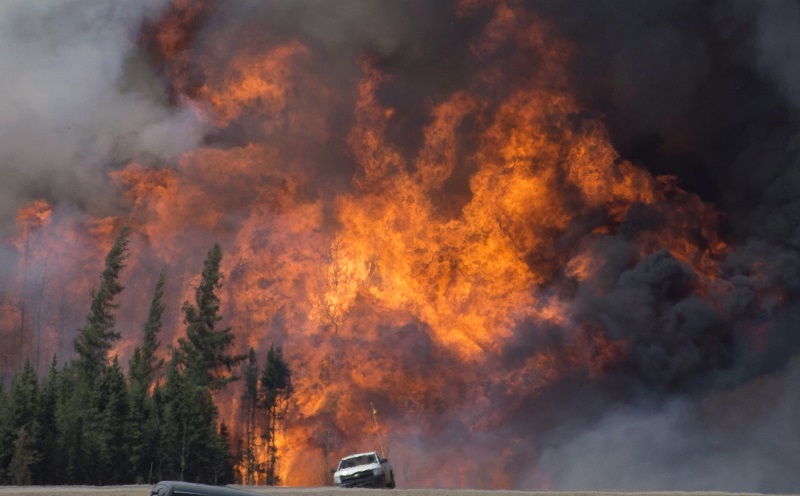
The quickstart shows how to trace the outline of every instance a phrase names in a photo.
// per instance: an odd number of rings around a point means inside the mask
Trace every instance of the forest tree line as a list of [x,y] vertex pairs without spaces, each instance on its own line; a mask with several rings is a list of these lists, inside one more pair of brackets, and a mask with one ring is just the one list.
[[[277,472],[278,454],[274,442],[279,425],[285,421],[285,406],[292,393],[291,372],[279,347],[271,346],[263,370],[257,363],[254,350],[243,356],[232,352],[234,337],[231,327],[220,326],[218,290],[223,276],[220,270],[222,251],[218,243],[208,253],[193,302],[181,305],[187,333],[166,354],[160,353],[158,336],[162,327],[163,297],[166,275],[163,269],[156,285],[141,336],[125,371],[111,351],[121,336],[115,327],[116,298],[124,289],[118,280],[127,260],[130,229],[123,226],[107,255],[99,286],[91,291],[91,307],[85,323],[73,341],[77,358],[61,365],[55,356],[45,377],[39,377],[27,359],[21,371],[12,377],[8,388],[0,388],[0,484],[27,485],[107,485],[154,482],[167,479],[219,484],[234,482],[280,484]],[[220,422],[214,396],[239,377],[235,372],[240,367],[244,381],[242,434],[233,440],[230,427]],[[259,445],[267,450],[265,456],[256,456]]]

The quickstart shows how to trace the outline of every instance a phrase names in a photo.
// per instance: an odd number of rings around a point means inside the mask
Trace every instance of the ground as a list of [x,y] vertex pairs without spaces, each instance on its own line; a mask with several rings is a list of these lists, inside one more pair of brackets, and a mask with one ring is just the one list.
[[[265,487],[240,487],[256,494],[266,494],[278,496],[728,496],[733,493],[709,492],[679,493],[659,492],[636,493],[630,492],[621,493],[609,492],[565,492],[499,491],[416,489],[405,490],[399,489],[390,491],[378,489],[345,489],[330,487],[306,488]],[[131,485],[129,486],[108,486],[102,487],[90,486],[22,486],[0,487],[0,496],[99,496],[103,495],[116,496],[149,496],[150,485]],[[750,493],[741,493],[736,496],[757,496]]]

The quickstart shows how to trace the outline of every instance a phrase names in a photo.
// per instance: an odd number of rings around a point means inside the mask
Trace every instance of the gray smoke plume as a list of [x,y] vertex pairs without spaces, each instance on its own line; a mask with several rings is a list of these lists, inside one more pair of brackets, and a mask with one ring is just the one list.
[[71,202],[96,213],[109,212],[115,203],[115,193],[109,190],[106,173],[116,165],[135,159],[155,161],[171,157],[197,144],[204,130],[190,111],[166,106],[163,87],[157,81],[153,72],[137,53],[136,44],[139,26],[147,16],[157,16],[167,2],[159,0],[94,2],[90,0],[61,0],[50,2],[32,2],[13,0],[0,4],[0,85],[3,89],[0,106],[0,219],[5,226],[19,207],[32,199],[45,198],[55,203]]
[[[800,194],[800,7],[793,1],[618,0],[613,2],[559,1],[523,2],[525,8],[551,23],[575,48],[567,75],[587,116],[603,121],[621,157],[657,175],[674,174],[682,187],[719,207],[727,215],[725,238],[735,248],[720,264],[713,299],[702,293],[696,272],[665,250],[638,259],[632,241],[639,231],[657,230],[656,215],[636,207],[615,233],[586,240],[604,263],[594,277],[577,284],[564,283],[559,267],[546,288],[571,301],[574,324],[600,326],[610,339],[631,344],[629,356],[593,382],[577,373],[526,398],[504,398],[504,384],[494,384],[500,416],[495,429],[473,433],[458,423],[463,411],[423,420],[439,429],[425,430],[406,444],[445,459],[454,452],[477,461],[503,450],[511,451],[509,477],[514,487],[563,489],[700,490],[795,492],[800,480],[796,455],[800,335]],[[260,122],[237,121],[230,129],[212,132],[170,94],[161,69],[138,42],[144,23],[160,18],[168,0],[64,0],[45,2],[11,0],[0,3],[0,230],[10,231],[15,211],[33,199],[44,198],[83,213],[105,215],[125,208],[107,181],[107,172],[134,159],[159,166],[199,144],[247,143],[250,137],[301,144],[281,150],[329,180],[328,186],[349,188],[355,166],[345,144],[353,123],[353,101],[320,102],[318,111],[329,134],[321,144],[281,128],[265,138]],[[227,50],[300,38],[315,54],[310,74],[351,98],[360,73],[357,58],[368,52],[391,78],[378,90],[378,100],[397,111],[387,127],[388,140],[409,156],[419,148],[431,105],[458,88],[485,90],[476,70],[509,54],[504,50],[478,61],[470,45],[489,21],[490,7],[476,7],[468,17],[457,17],[450,2],[353,0],[216,1],[188,47],[226,60]],[[533,329],[522,323],[502,357],[508,370],[538,349],[562,346],[567,329]],[[470,163],[460,163],[442,196],[456,204],[469,194]],[[427,334],[404,331],[409,362],[428,356]],[[13,277],[16,251],[0,245],[0,278]],[[524,85],[528,67],[501,64],[505,81]],[[296,96],[320,98],[300,82]],[[465,148],[472,145],[469,121],[463,127]]]
[[795,414],[800,404],[800,367],[795,359],[785,372],[766,376],[734,390],[706,395],[700,399],[679,397],[655,404],[611,408],[590,428],[564,434],[556,444],[546,448],[540,458],[541,467],[550,475],[553,486],[565,490],[705,490],[738,492],[744,490],[787,494],[796,490],[797,482],[794,469],[800,458],[792,446],[800,434]]

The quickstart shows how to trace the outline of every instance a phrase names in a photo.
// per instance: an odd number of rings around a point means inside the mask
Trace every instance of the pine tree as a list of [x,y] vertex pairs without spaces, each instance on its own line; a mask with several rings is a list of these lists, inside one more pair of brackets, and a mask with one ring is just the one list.
[[218,434],[217,455],[215,458],[216,462],[214,466],[214,475],[213,484],[220,485],[231,484],[234,480],[234,467],[233,458],[231,454],[229,439],[229,433],[226,425],[223,421],[220,425]]
[[22,372],[14,377],[12,381],[9,399],[10,411],[10,427],[16,438],[13,443],[14,450],[9,467],[9,475],[12,483],[18,485],[30,485],[33,481],[33,471],[36,465],[41,459],[41,453],[36,443],[42,429],[39,423],[40,407],[40,397],[38,379],[29,359],[25,360]]
[[131,232],[127,226],[123,226],[113,244],[105,259],[105,268],[101,275],[101,284],[97,290],[93,289],[91,293],[91,310],[87,317],[87,325],[80,329],[73,344],[78,355],[77,367],[87,380],[97,379],[108,363],[108,353],[121,334],[114,329],[116,319],[113,311],[119,306],[114,303],[114,299],[124,288],[118,281],[120,273],[125,265],[125,261],[128,255],[128,245]]
[[38,413],[39,401],[39,386],[37,377],[30,360],[26,359],[21,373],[15,376],[12,380],[10,394],[11,418],[14,429],[20,429],[35,421]]
[[60,470],[63,475],[60,484],[85,484],[88,478],[86,474],[93,469],[92,464],[87,465],[87,461],[83,459],[86,452],[84,445],[86,444],[85,433],[90,430],[86,424],[89,410],[88,402],[91,395],[91,390],[87,381],[81,379],[82,375],[77,372],[74,362],[70,362],[62,372],[57,391],[56,416],[56,424],[59,435],[56,444],[56,450],[60,455],[58,461],[61,465]]
[[169,363],[165,387],[164,426],[162,437],[164,444],[164,472],[174,478],[199,482],[213,482],[224,474],[220,470],[220,458],[229,459],[227,443],[222,439],[217,429],[218,412],[211,395],[236,378],[230,371],[245,358],[228,353],[234,338],[230,327],[216,328],[222,318],[219,314],[219,298],[216,294],[223,276],[219,270],[223,252],[217,243],[208,253],[200,283],[195,293],[195,306],[186,302],[182,307],[188,335],[180,339]]
[[218,411],[214,404],[210,389],[193,386],[189,380],[184,383],[185,387],[184,393],[185,403],[176,409],[182,416],[180,455],[181,479],[191,481],[206,483],[213,483],[217,475],[217,468],[220,457],[228,457],[227,453],[222,453],[220,448],[221,444],[217,431]]
[[157,469],[160,478],[167,479],[183,480],[187,451],[185,444],[185,438],[188,392],[188,386],[183,375],[180,370],[180,358],[177,350],[173,350],[171,360],[167,363],[165,383],[163,393],[156,391],[155,398],[163,398],[163,412],[162,417],[163,421],[160,425],[160,438],[162,450]]
[[109,366],[99,386],[98,410],[100,414],[96,426],[100,444],[95,454],[96,458],[97,471],[96,484],[110,485],[123,483],[128,481],[128,458],[129,442],[126,436],[126,421],[128,417],[128,393],[123,373],[118,360],[115,356],[110,367]]
[[61,378],[56,357],[54,356],[46,377],[41,386],[41,400],[39,416],[40,434],[38,445],[41,450],[42,458],[33,475],[34,483],[38,484],[51,485],[60,483],[62,475],[60,455],[57,450],[57,440],[60,434],[57,427],[57,418],[58,390]]
[[[59,449],[63,450],[67,483],[98,484],[116,477],[110,472],[117,454],[109,452],[117,447],[107,447],[108,438],[117,438],[107,418],[109,402],[117,400],[106,395],[114,395],[125,389],[124,378],[121,387],[118,381],[119,364],[109,365],[108,353],[121,335],[115,328],[116,318],[113,311],[119,306],[113,302],[123,289],[119,277],[128,255],[128,247],[131,231],[129,227],[123,225],[105,259],[105,268],[102,273],[100,286],[91,292],[91,306],[86,325],[80,330],[74,341],[74,346],[78,356],[65,373],[65,391],[58,424],[63,435]],[[123,418],[118,423],[123,426]]]
[[182,307],[184,314],[184,320],[187,325],[187,337],[179,339],[179,344],[189,379],[195,386],[208,387],[213,391],[217,391],[236,378],[231,372],[232,368],[242,361],[245,357],[241,355],[234,355],[227,352],[233,344],[234,336],[230,327],[216,328],[222,318],[219,314],[220,300],[216,293],[220,287],[223,276],[220,270],[222,251],[218,243],[209,252],[205,261],[200,283],[195,292],[195,306],[185,302]]
[[36,444],[35,436],[42,432],[38,417],[40,409],[40,395],[38,379],[29,359],[26,358],[21,371],[11,378],[11,389],[7,392],[0,388],[0,480],[4,484],[16,483],[29,484],[33,483],[33,473],[41,457]]
[[131,388],[142,389],[146,392],[151,386],[164,364],[164,360],[156,358],[156,353],[159,345],[158,336],[162,327],[162,316],[165,308],[162,302],[166,280],[166,268],[163,268],[159,276],[149,310],[148,317],[143,330],[143,342],[141,348],[136,345],[130,364],[130,372]]
[[14,453],[10,462],[9,471],[11,483],[15,485],[31,485],[33,481],[31,467],[39,461],[40,455],[37,451],[35,445],[35,436],[29,432],[28,427],[23,427],[19,430],[17,438],[14,444]]
[[243,376],[245,384],[245,388],[242,397],[242,412],[244,423],[243,429],[244,437],[243,453],[241,455],[244,472],[244,478],[243,483],[250,485],[255,483],[254,476],[258,470],[256,457],[255,455],[256,423],[259,400],[259,392],[258,388],[259,370],[254,349],[250,347],[248,357],[243,367]]
[[10,484],[10,479],[8,473],[8,468],[14,452],[14,443],[17,433],[12,430],[9,400],[9,395],[5,390],[0,382],[0,484],[5,485]]
[[81,428],[78,433],[83,437],[80,441],[80,449],[77,453],[80,483],[99,485],[115,484],[125,479],[125,473],[128,466],[127,449],[128,442],[125,436],[125,427],[128,414],[128,393],[123,374],[117,358],[114,357],[111,365],[106,368],[84,397],[88,399],[88,404],[78,408],[78,424]]
[[154,437],[154,441],[150,448],[150,460],[147,475],[147,484],[151,484],[155,480],[161,480],[165,479],[163,469],[165,457],[165,443],[163,437],[165,430],[165,409],[167,401],[165,395],[165,386],[159,382],[154,388],[150,400],[153,413],[149,420],[150,429],[153,433]]
[[266,364],[261,377],[261,385],[262,407],[267,413],[267,426],[262,435],[267,443],[266,483],[270,485],[276,485],[280,483],[280,479],[277,473],[277,464],[279,460],[275,439],[279,427],[286,419],[286,408],[293,391],[291,379],[291,372],[283,356],[281,347],[276,348],[273,343],[268,352]]
[[128,437],[131,443],[130,464],[136,482],[143,483],[149,479],[151,469],[158,455],[159,435],[158,430],[159,418],[153,398],[148,394],[150,389],[164,365],[164,360],[156,357],[158,346],[158,336],[162,327],[162,315],[164,311],[162,300],[166,278],[166,267],[161,272],[152,298],[147,320],[144,326],[142,347],[136,346],[129,366],[130,392],[130,412],[128,420]]

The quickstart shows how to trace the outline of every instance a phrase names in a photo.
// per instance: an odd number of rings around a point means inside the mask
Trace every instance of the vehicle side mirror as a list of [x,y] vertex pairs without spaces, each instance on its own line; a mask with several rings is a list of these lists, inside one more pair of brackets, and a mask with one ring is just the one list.
[[336,472],[336,468],[332,468],[330,469],[331,473],[335,473]]
[[380,461],[380,463],[388,463],[388,459],[386,458],[381,458]]

